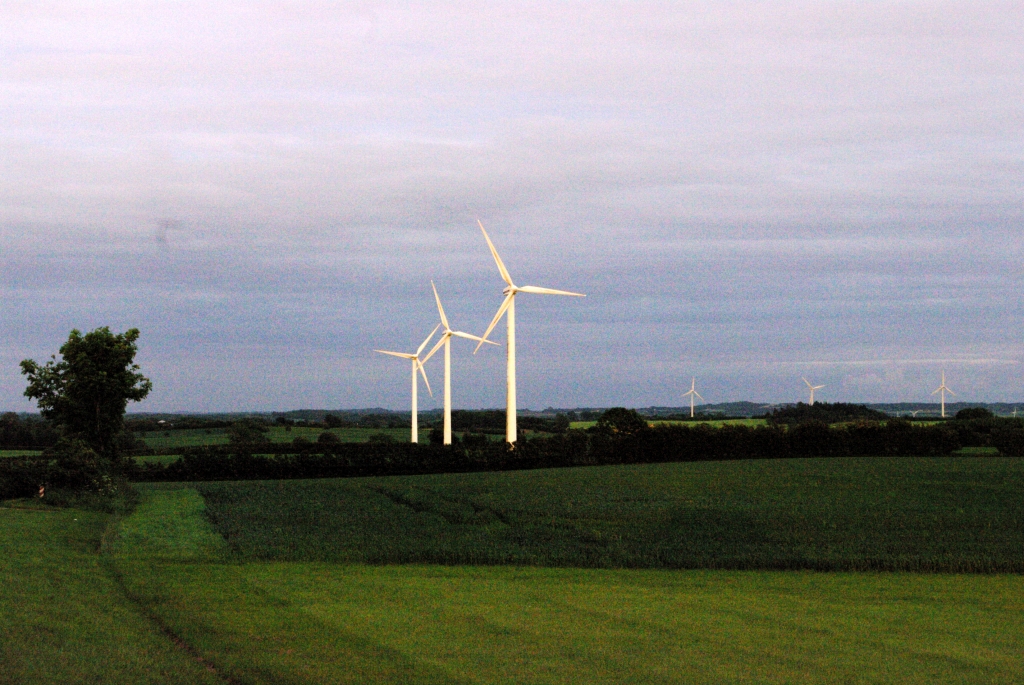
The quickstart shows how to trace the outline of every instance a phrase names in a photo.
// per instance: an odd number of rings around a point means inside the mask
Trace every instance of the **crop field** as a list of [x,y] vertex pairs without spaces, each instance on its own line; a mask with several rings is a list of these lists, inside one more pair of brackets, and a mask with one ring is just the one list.
[[1013,459],[956,457],[940,459],[852,459],[670,464],[345,480],[142,484],[140,505],[126,517],[12,501],[0,510],[0,683],[130,682],[343,683],[700,683],[1017,682],[1024,671],[1024,575],[778,570],[782,568],[1003,568],[1024,545],[1024,467]]
[[1013,576],[633,570],[413,565],[370,566],[346,563],[245,561],[214,534],[203,512],[204,500],[191,488],[164,486],[149,489],[142,507],[120,525],[113,557],[131,595],[223,673],[248,683],[350,682],[354,683],[791,682],[966,682],[1011,680],[1024,666],[1024,578]]
[[196,485],[206,500],[211,520],[235,552],[248,559],[382,563],[522,564],[552,566],[606,567],[1024,572],[1024,461],[1017,458],[852,458],[683,463],[339,480],[222,482]]

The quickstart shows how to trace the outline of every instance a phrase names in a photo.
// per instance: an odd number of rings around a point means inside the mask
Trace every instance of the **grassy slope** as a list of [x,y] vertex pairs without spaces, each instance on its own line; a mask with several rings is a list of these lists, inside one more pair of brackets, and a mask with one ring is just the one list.
[[0,683],[40,684],[93,683],[206,683],[219,682],[171,642],[127,600],[117,582],[103,569],[98,551],[101,536],[109,516],[93,512],[39,508],[0,508]]
[[206,526],[201,498],[191,489],[150,488],[143,506],[124,524],[122,541],[114,549],[130,588],[175,630],[227,673],[251,683],[404,683],[843,682],[960,683],[1012,681],[1024,668],[1024,577],[943,575],[554,569],[501,567],[369,566],[319,563],[231,562]]
[[340,480],[210,483],[199,486],[207,500],[212,520],[237,553],[248,559],[548,565],[554,566],[861,570],[1024,571],[1024,459],[955,457],[930,459],[859,458],[690,463]]

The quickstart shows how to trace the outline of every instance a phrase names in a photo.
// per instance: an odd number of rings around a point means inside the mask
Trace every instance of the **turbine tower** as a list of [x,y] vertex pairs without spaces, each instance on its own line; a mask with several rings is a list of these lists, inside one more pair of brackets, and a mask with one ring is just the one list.
[[441,321],[444,331],[440,339],[424,358],[421,363],[428,361],[440,347],[444,346],[445,371],[444,376],[444,409],[443,432],[443,444],[451,445],[451,394],[450,371],[450,340],[454,336],[487,343],[494,345],[498,344],[491,341],[486,341],[479,337],[459,331],[455,331],[451,329],[441,303],[434,283],[431,281]]
[[815,386],[810,383],[806,378],[802,378],[805,383],[808,387],[810,391],[809,405],[814,405],[814,391],[822,388],[826,385],[819,385]]
[[952,395],[956,394],[945,385],[944,369],[942,370],[941,383],[940,387],[931,393],[932,395],[940,393],[941,401],[941,417],[945,419],[945,393],[948,392]]
[[375,352],[412,360],[411,409],[411,443],[418,443],[418,388],[417,369],[420,373],[432,398],[432,392],[422,363],[418,357],[441,325],[439,324],[433,330],[429,336],[424,340],[415,353],[404,353],[382,350],[375,350]]
[[508,286],[503,291],[505,297],[495,316],[483,335],[474,352],[476,353],[503,315],[507,313],[507,340],[506,344],[507,352],[506,425],[506,441],[513,444],[517,439],[515,361],[515,295],[520,292],[535,294],[559,295],[584,297],[585,295],[578,293],[531,286],[516,286],[484,228],[478,219],[479,224],[502,278]]
[[691,390],[683,395],[685,397],[690,396],[690,419],[694,418],[694,398],[699,397],[703,401],[705,401],[703,397],[695,390],[695,377],[692,377],[691,384]]

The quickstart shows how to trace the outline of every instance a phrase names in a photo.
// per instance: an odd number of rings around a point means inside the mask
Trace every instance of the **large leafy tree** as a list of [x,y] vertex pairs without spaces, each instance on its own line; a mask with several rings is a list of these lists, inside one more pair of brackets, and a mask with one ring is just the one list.
[[123,419],[128,401],[142,401],[151,390],[152,382],[140,373],[140,368],[134,361],[139,330],[131,329],[122,334],[112,334],[108,327],[102,327],[83,335],[79,330],[72,330],[67,341],[60,349],[60,361],[55,355],[43,366],[30,359],[21,362],[22,373],[28,378],[28,386],[24,394],[31,399],[37,399],[42,416],[60,427],[67,438],[80,439],[99,454],[109,459],[116,459],[115,438],[124,428]]

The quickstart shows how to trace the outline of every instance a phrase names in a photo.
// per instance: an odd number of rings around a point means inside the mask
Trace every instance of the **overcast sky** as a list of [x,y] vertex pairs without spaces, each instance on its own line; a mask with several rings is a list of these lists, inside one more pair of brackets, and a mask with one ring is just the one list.
[[[707,401],[806,399],[802,376],[825,386],[815,397],[830,401],[926,401],[944,369],[958,400],[1024,401],[1024,246],[1024,5],[1019,2],[546,2],[540,3],[208,2],[14,2],[0,4],[0,410],[31,410],[17,362],[50,357],[74,328],[141,329],[138,359],[155,389],[135,411],[230,411],[409,406],[408,366],[372,348],[412,351],[438,321],[429,282],[434,279],[454,327],[480,335],[500,303],[503,284],[475,221],[482,219],[516,282],[585,292],[586,299],[522,295],[516,300],[520,407],[682,405],[692,375]],[[503,407],[504,350],[453,343],[454,406]],[[443,385],[440,355],[427,365],[435,392]]]

